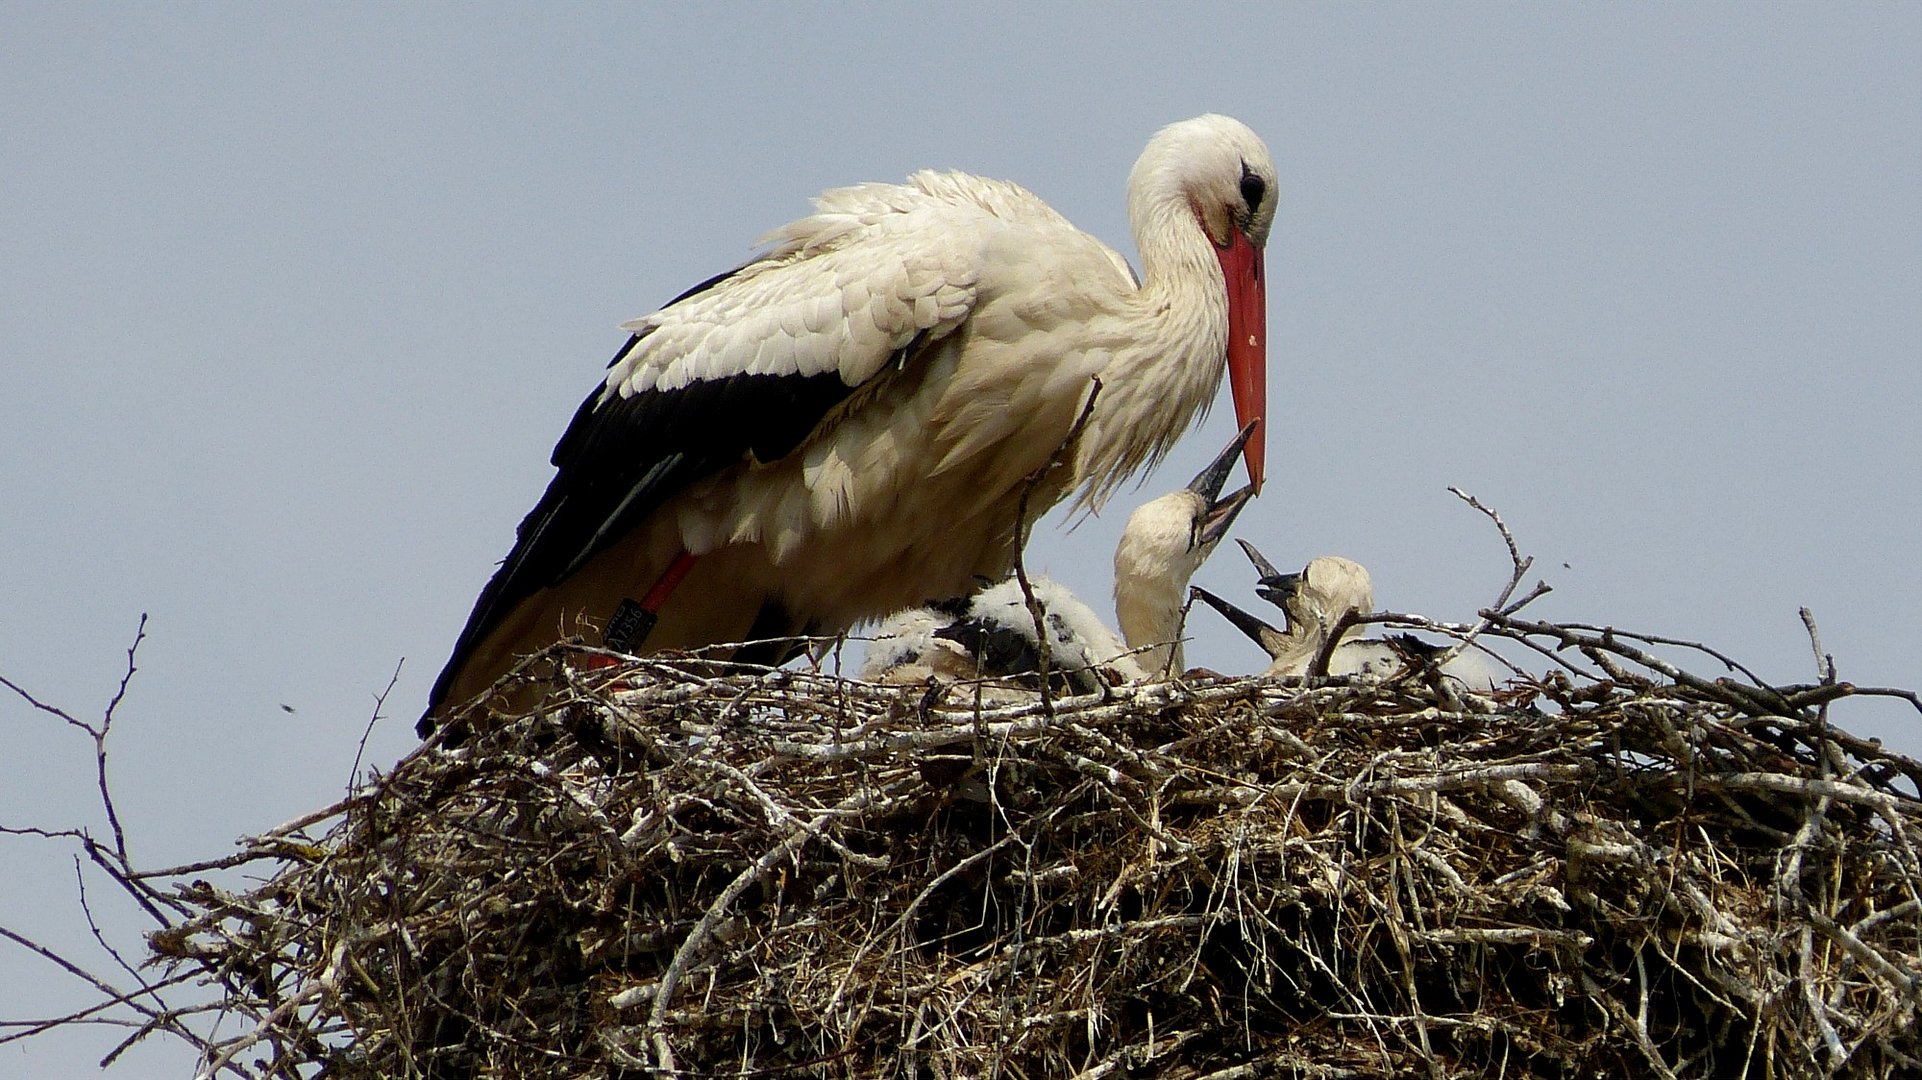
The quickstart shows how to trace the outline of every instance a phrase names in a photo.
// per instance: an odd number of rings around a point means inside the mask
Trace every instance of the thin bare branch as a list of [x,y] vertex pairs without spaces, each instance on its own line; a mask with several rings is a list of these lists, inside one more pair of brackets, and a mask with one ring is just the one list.
[[1051,683],[1052,659],[1052,636],[1048,631],[1044,606],[1036,596],[1025,566],[1025,550],[1033,524],[1030,514],[1030,500],[1040,485],[1059,470],[1065,468],[1072,470],[1079,442],[1090,420],[1103,385],[1100,377],[1091,377],[1089,389],[1077,418],[1045,464],[1031,473],[1025,480],[1017,502],[1013,572],[1020,588],[1035,631],[1037,662],[1041,700],[1044,710],[1052,710],[1053,698]]
[[114,851],[122,868],[130,867],[132,863],[127,851],[125,833],[109,789],[107,775],[107,739],[119,707],[124,700],[136,669],[137,650],[144,639],[148,615],[141,613],[134,640],[128,647],[126,669],[114,694],[103,713],[100,728],[92,731],[96,754],[96,775],[103,808],[114,839]]
[[350,769],[346,795],[353,797],[359,785],[360,770],[367,743],[376,725],[382,717],[382,710],[389,695],[397,683],[399,675],[405,662],[403,658],[397,662],[386,686],[376,695],[374,706],[357,745],[353,763]]

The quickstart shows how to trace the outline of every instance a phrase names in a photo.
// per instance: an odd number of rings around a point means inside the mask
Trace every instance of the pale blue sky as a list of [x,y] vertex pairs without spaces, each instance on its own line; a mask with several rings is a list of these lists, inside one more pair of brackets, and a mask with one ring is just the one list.
[[[1129,254],[1122,190],[1128,166],[1155,127],[1205,110],[1231,113],[1265,136],[1281,170],[1281,205],[1270,250],[1271,484],[1236,527],[1284,566],[1339,552],[1371,567],[1383,606],[1465,620],[1501,586],[1507,561],[1493,530],[1443,490],[1455,483],[1501,509],[1551,585],[1540,615],[1702,639],[1781,681],[1814,673],[1797,606],[1811,606],[1846,679],[1922,685],[1922,5],[1804,5],[896,7],[97,6],[0,5],[0,672],[77,713],[95,715],[114,689],[139,613],[153,616],[115,741],[115,782],[138,856],[154,865],[200,857],[337,797],[376,695],[407,658],[367,759],[384,766],[412,747],[411,722],[471,602],[549,476],[546,453],[635,316],[749,253],[753,237],[800,214],[819,188],[940,165],[1015,179]],[[1,700],[0,822],[96,823],[87,745],[11,700]],[[1030,557],[1105,608],[1112,539],[1135,499],[1181,484],[1228,436],[1225,406],[1144,489],[1070,535],[1044,526]],[[68,854],[0,837],[0,922],[80,950]],[[47,1013],[84,997],[40,961],[0,948],[0,1017]],[[112,1035],[0,1050],[0,1075],[84,1075]],[[1918,716],[1886,703],[1844,703],[1837,722],[1922,752]],[[1259,655],[1213,619],[1198,617],[1190,662],[1252,671]],[[179,1057],[159,1046],[133,1055],[118,1076],[184,1076]],[[1219,592],[1247,597],[1248,574],[1231,548],[1201,578]],[[98,884],[91,895],[124,941],[138,928]]]

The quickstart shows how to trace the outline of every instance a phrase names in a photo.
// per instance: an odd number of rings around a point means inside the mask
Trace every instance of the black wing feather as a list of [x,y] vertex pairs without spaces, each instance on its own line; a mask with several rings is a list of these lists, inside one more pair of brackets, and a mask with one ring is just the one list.
[[[853,390],[835,371],[814,375],[735,375],[622,397],[598,389],[584,400],[551,455],[557,471],[539,502],[519,525],[515,546],[482,591],[429,698],[429,712],[438,707],[456,672],[474,649],[515,606],[528,597],[561,581],[638,525],[689,484],[752,456],[759,461],[773,461],[795,450]],[[732,272],[704,282],[682,298],[724,281]],[[636,335],[615,356],[616,363],[638,342]]]

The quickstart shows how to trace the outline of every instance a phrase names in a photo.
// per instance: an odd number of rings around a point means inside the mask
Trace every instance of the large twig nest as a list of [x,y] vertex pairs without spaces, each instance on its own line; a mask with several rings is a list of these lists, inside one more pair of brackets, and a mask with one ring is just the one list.
[[1391,684],[1208,679],[1125,687],[1106,695],[979,709],[969,687],[883,688],[802,672],[698,674],[664,662],[634,662],[565,681],[538,709],[470,719],[381,778],[304,846],[274,837],[278,870],[245,896],[197,885],[185,895],[205,913],[156,941],[164,956],[215,973],[255,1030],[219,1051],[261,1075],[358,1077],[881,1076],[1889,1076],[1921,1070],[1922,807],[1889,779],[1915,765],[1850,739],[1847,754],[1816,714],[1756,715],[1675,685],[1552,678],[1491,698],[1439,699],[1414,678]]

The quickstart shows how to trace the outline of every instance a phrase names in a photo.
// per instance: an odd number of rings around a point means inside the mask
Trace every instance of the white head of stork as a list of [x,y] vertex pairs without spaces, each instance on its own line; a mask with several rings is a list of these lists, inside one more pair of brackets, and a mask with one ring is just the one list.
[[[1371,612],[1375,604],[1369,572],[1357,562],[1337,556],[1317,556],[1298,574],[1282,574],[1249,541],[1240,544],[1259,574],[1257,594],[1282,609],[1288,626],[1284,632],[1201,588],[1192,592],[1220,612],[1266,651],[1272,660],[1264,675],[1307,675],[1318,657],[1327,652],[1326,674],[1389,677],[1406,668],[1427,666],[1439,649],[1407,634],[1390,640],[1360,638],[1347,617]],[[1492,689],[1499,681],[1492,667],[1475,654],[1464,652],[1449,659],[1438,672],[1459,686],[1480,691]]]
[[[1242,425],[1265,414],[1265,301],[1262,253],[1276,207],[1276,171],[1262,142],[1240,122],[1212,114],[1168,126],[1152,137],[1129,178],[1128,203],[1143,267],[1138,281],[1122,257],[1015,184],[958,173],[918,172],[904,184],[865,184],[823,193],[813,214],[769,234],[767,252],[641,318],[553,451],[556,474],[476,605],[430,695],[423,734],[440,714],[486,689],[522,656],[574,634],[625,651],[650,652],[839,630],[1009,572],[1023,492],[1036,516],[1070,492],[1095,507],[1132,472],[1161,458],[1211,400],[1226,370]],[[1098,377],[1102,387],[1068,464],[1034,487],[1027,478],[1056,459]],[[1243,449],[1252,482],[1261,483],[1264,444],[1259,432]],[[736,659],[780,660],[790,645],[737,653]]]
[[899,682],[1031,675],[1039,670],[1041,648],[1035,615],[1026,602],[1030,591],[1043,612],[1040,622],[1047,636],[1050,670],[1064,673],[1069,688],[1084,692],[1099,689],[1098,668],[1106,668],[1125,681],[1138,681],[1182,670],[1181,623],[1189,580],[1215,549],[1253,493],[1248,485],[1222,496],[1220,492],[1256,426],[1251,422],[1185,487],[1145,503],[1131,515],[1116,546],[1114,598],[1122,634],[1118,636],[1069,589],[1045,577],[1032,579],[1027,593],[1016,578],[1004,579],[969,598],[903,612],[889,618],[875,636],[859,677],[870,681]]

